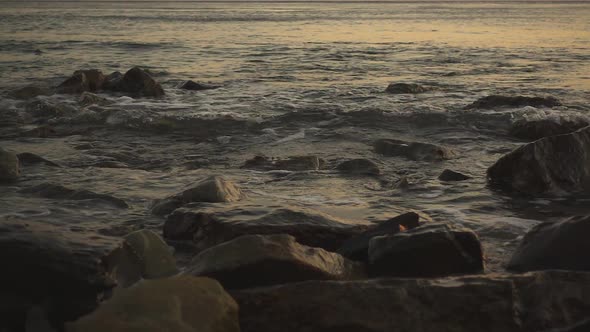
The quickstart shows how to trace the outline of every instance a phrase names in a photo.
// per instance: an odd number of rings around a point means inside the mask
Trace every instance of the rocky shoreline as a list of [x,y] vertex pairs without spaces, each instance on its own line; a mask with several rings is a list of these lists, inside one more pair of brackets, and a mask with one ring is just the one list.
[[[486,271],[486,252],[476,231],[444,221],[433,221],[422,213],[410,212],[377,222],[348,223],[314,209],[276,204],[264,210],[248,208],[258,200],[234,181],[220,174],[198,179],[175,194],[155,200],[145,210],[164,221],[159,232],[143,229],[118,237],[65,233],[58,227],[36,221],[22,223],[6,218],[0,222],[0,254],[9,268],[1,276],[0,327],[12,331],[246,331],[490,331],[583,331],[590,318],[590,268],[584,254],[590,221],[586,216],[571,216],[559,222],[538,224],[523,238],[503,273]],[[537,197],[589,194],[590,186],[590,128],[587,123],[544,121],[513,124],[512,135],[531,141],[504,155],[486,171],[489,186],[507,195]],[[161,98],[166,92],[148,72],[136,67],[125,73],[105,75],[97,69],[79,71],[55,88],[26,87],[11,93],[22,99],[52,93],[79,94],[82,102],[90,105],[104,103],[97,91],[133,97]],[[296,177],[310,172],[333,171],[341,177],[365,178],[402,190],[410,184],[403,178],[392,184],[376,161],[364,158],[353,158],[335,163],[323,156],[302,154],[283,157],[257,155],[243,161],[242,169]],[[368,147],[381,158],[426,163],[441,163],[460,157],[461,152],[443,144],[402,139],[393,136],[370,141]],[[19,190],[20,194],[59,200],[88,200],[127,210],[130,205],[118,196],[46,182]],[[59,168],[64,166],[27,151],[0,150],[0,183],[7,186],[17,183],[31,164]],[[491,95],[465,106],[469,110],[519,106],[552,107],[562,103],[553,97],[501,96]],[[395,83],[386,88],[386,93],[403,94],[425,93],[431,89],[415,84]],[[438,177],[441,182],[467,182],[472,176],[446,168]],[[31,132],[16,134],[45,137],[57,134],[43,123]],[[217,88],[188,80],[181,88],[195,91]],[[134,163],[130,157],[127,165],[103,162],[103,167],[126,168]]]

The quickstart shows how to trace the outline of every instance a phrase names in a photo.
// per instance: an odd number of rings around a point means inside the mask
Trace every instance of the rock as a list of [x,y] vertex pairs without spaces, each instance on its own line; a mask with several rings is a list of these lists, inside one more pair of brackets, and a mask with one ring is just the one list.
[[337,166],[337,170],[342,173],[356,175],[380,175],[380,170],[377,164],[370,160],[366,159],[351,159],[353,160],[348,160],[341,163]]
[[95,105],[105,105],[109,103],[109,101],[105,98],[99,96],[95,94],[89,92],[85,92],[80,96],[79,101],[80,105],[84,106]]
[[495,95],[491,95],[489,96],[483,97],[477,100],[473,103],[465,107],[467,109],[489,109],[503,107],[523,107],[527,106],[538,107],[550,107],[560,106],[561,102],[556,98],[551,96],[545,97],[512,96]]
[[74,319],[93,310],[101,296],[116,285],[108,272],[108,267],[103,262],[107,255],[120,246],[120,241],[94,235],[88,236],[79,232],[70,232],[67,227],[57,227],[42,221],[21,221],[4,217],[0,219],[0,259],[5,266],[0,274],[0,293],[2,297],[0,304],[0,326],[22,332],[27,313],[35,306],[42,306],[47,312],[48,320],[57,328],[65,321]]
[[337,252],[345,257],[358,261],[368,262],[368,253],[369,243],[371,239],[377,236],[392,235],[404,230],[411,229],[419,226],[419,215],[413,212],[409,212],[380,223],[376,226],[344,242]]
[[205,90],[216,89],[220,87],[218,86],[212,85],[195,82],[191,80],[187,80],[180,88],[182,89],[194,91],[200,91]]
[[53,137],[57,135],[57,132],[54,127],[53,127],[49,125],[43,125],[20,133],[21,138],[22,137],[48,138]]
[[303,171],[321,170],[325,165],[325,161],[317,156],[292,156],[285,159],[277,158],[271,158],[264,156],[256,156],[253,158],[246,161],[242,168],[250,169],[273,170]]
[[375,152],[387,156],[396,156],[408,158],[408,159],[418,161],[438,161],[451,159],[456,156],[456,152],[449,148],[428,143],[416,142],[408,142],[392,139],[380,139],[374,142],[374,146]]
[[482,249],[477,235],[471,230],[453,228],[445,224],[437,223],[431,223],[414,229],[392,235],[374,237],[370,240],[368,253],[369,257],[369,273],[373,276],[428,277],[445,276],[455,274],[461,274],[478,273],[484,271],[484,265]]
[[427,91],[428,91],[425,87],[418,84],[410,83],[393,83],[389,84],[385,91],[388,93],[395,94],[414,94],[423,93]]
[[125,73],[118,83],[111,85],[111,78],[109,78],[109,83],[107,86],[114,91],[121,92],[131,95],[133,97],[159,97],[164,96],[165,92],[159,83],[158,83],[145,71],[138,67],[134,67]]
[[429,279],[380,279],[360,281],[308,281],[299,283],[231,292],[240,307],[240,320],[242,332],[315,332],[338,331],[379,332],[403,331],[426,332],[452,332],[461,331],[500,332],[546,331],[571,325],[587,319],[590,308],[590,274],[570,271],[549,271],[515,275],[494,275]]
[[120,208],[127,208],[129,207],[124,200],[105,194],[100,194],[85,190],[75,190],[59,185],[48,183],[44,183],[36,186],[23,189],[18,192],[22,193],[33,194],[40,197],[52,199],[82,200],[88,200],[88,199],[104,201]]
[[186,272],[193,275],[210,277],[216,279],[227,289],[237,289],[280,284],[308,280],[336,280],[359,279],[365,277],[365,273],[363,264],[350,261],[338,254],[329,252],[319,248],[314,248],[302,245],[296,242],[295,238],[289,235],[280,234],[276,235],[245,235],[203,251],[192,260]]
[[437,178],[442,181],[449,181],[447,182],[456,181],[462,181],[466,180],[471,179],[471,177],[464,174],[447,169],[446,169],[440,174],[441,175]]
[[557,222],[544,222],[532,228],[524,237],[516,251],[513,255],[507,267],[509,270],[521,272],[554,269],[571,270],[590,271],[590,262],[587,258],[585,253],[590,249],[590,244],[587,239],[590,234],[590,216],[577,216]]
[[103,88],[103,90],[113,91],[117,91],[120,84],[123,78],[123,74],[117,71],[106,76],[104,80],[102,88]]
[[244,235],[258,234],[262,235],[287,234],[294,236],[296,241],[304,245],[322,248],[329,251],[335,251],[348,239],[363,232],[372,226],[366,225],[352,225],[343,223],[325,214],[306,209],[291,207],[285,207],[260,211],[255,210],[247,211],[243,209],[218,211],[200,206],[177,209],[169,215],[164,225],[164,236],[167,240],[194,241],[197,252]]
[[505,190],[518,192],[531,195],[542,194],[590,193],[590,126],[569,134],[547,137],[522,146],[499,159],[487,172],[488,178],[491,185]]
[[232,182],[220,176],[213,176],[198,182],[192,187],[182,192],[156,202],[151,210],[154,215],[166,215],[185,204],[193,202],[225,203],[238,201],[242,199],[244,195],[240,188]]
[[168,278],[144,281],[132,287],[116,291],[113,297],[101,305],[95,312],[72,323],[67,323],[66,332],[140,331],[145,332],[188,332],[192,331],[207,332],[239,332],[238,307],[236,303],[224,290],[219,283],[211,279],[185,275]]
[[33,98],[39,96],[44,96],[51,95],[54,91],[50,88],[45,86],[37,86],[32,85],[23,87],[10,91],[9,96],[16,99],[20,99],[24,100]]
[[15,181],[19,177],[20,173],[19,160],[16,154],[12,152],[0,148],[0,182],[6,182]]
[[17,154],[20,165],[27,165],[44,164],[48,166],[58,167],[62,167],[61,166],[55,163],[35,154],[26,152],[25,153],[21,153]]
[[556,120],[555,119],[545,119],[530,121],[522,120],[515,122],[509,130],[509,134],[514,137],[527,140],[536,140],[545,137],[571,133],[589,125],[590,123],[584,119],[564,119]]
[[104,74],[99,70],[95,69],[90,69],[88,70],[80,70],[75,72],[74,75],[81,73],[86,77],[86,78],[88,89],[89,90],[86,91],[95,92],[102,89],[103,84],[106,78]]
[[175,260],[170,247],[163,241],[161,237],[152,231],[148,230],[140,230],[128,234],[124,237],[125,243],[137,257],[140,261],[142,268],[141,274],[143,278],[150,279],[166,277],[171,276],[178,273]]
[[67,79],[59,85],[56,89],[57,93],[72,94],[80,94],[87,91],[94,92],[101,89],[105,78],[104,74],[100,70],[94,69],[88,70],[79,70],[75,72],[71,77]]

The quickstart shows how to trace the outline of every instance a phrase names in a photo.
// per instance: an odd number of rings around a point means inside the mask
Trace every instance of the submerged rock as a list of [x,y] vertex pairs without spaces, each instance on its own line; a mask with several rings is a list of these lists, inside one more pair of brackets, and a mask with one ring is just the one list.
[[86,190],[78,190],[72,189],[59,185],[48,183],[44,183],[39,185],[20,190],[20,193],[29,193],[40,197],[54,199],[80,200],[95,199],[104,201],[120,208],[127,208],[129,207],[125,201],[110,195],[94,193],[94,192]]
[[471,179],[471,177],[467,175],[447,169],[446,169],[440,174],[441,175],[437,178],[442,181],[449,181],[447,182],[456,181],[462,181],[466,180]]
[[357,175],[380,175],[380,171],[379,166],[372,161],[367,159],[351,159],[353,160],[348,160],[341,163],[335,168],[342,173],[346,174]]
[[20,173],[19,160],[16,154],[12,152],[0,148],[0,182],[4,182],[15,181],[19,177]]
[[373,276],[429,277],[445,276],[455,274],[461,274],[478,273],[484,271],[484,264],[482,248],[478,237],[474,232],[467,229],[459,229],[451,227],[445,224],[432,223],[410,230],[392,235],[373,237],[369,243],[369,273]]
[[515,122],[509,130],[510,135],[517,138],[529,140],[536,140],[545,137],[571,133],[584,127],[590,125],[588,121],[584,119],[563,119],[559,120],[549,119],[543,119],[541,120],[536,120],[532,121],[522,120]]
[[16,89],[9,92],[9,96],[13,98],[20,99],[24,100],[33,98],[39,96],[45,96],[53,94],[53,89],[45,86],[40,86],[30,85]]
[[95,312],[72,323],[67,323],[66,332],[140,331],[145,332],[188,332],[192,331],[207,332],[239,332],[238,311],[238,305],[224,290],[217,281],[207,278],[199,278],[185,275],[161,279],[147,280],[127,289],[117,290],[112,298],[101,305]]
[[590,126],[569,134],[547,137],[522,146],[499,159],[495,164],[488,169],[487,173],[491,185],[507,190],[531,194],[590,193]]
[[352,225],[343,223],[330,216],[312,210],[290,207],[259,211],[229,210],[210,210],[201,206],[193,208],[189,207],[178,209],[169,215],[164,225],[164,238],[171,240],[188,240],[194,242],[197,252],[244,235],[258,234],[262,235],[287,234],[295,237],[296,241],[304,245],[321,248],[331,251],[338,249],[346,240],[368,229],[371,225]]
[[165,93],[161,85],[154,80],[147,72],[138,67],[134,67],[125,73],[121,79],[118,79],[115,73],[113,77],[109,77],[107,86],[105,88],[111,90],[128,94],[133,97],[162,97]]
[[392,83],[390,84],[389,84],[385,91],[388,93],[395,94],[414,94],[423,93],[428,91],[428,89],[423,86],[413,83]]
[[251,169],[274,170],[303,171],[321,170],[325,165],[325,161],[323,159],[316,156],[292,156],[285,159],[279,158],[272,158],[264,156],[256,156],[251,159],[246,161],[242,168]]
[[182,192],[164,199],[156,202],[152,208],[152,213],[156,215],[166,215],[185,204],[193,202],[225,203],[239,201],[245,196],[239,187],[234,183],[220,176],[214,176],[201,180],[192,187]]
[[182,89],[194,91],[198,91],[215,89],[219,88],[219,86],[195,82],[191,80],[189,80],[182,84],[181,89]]
[[467,109],[489,109],[499,107],[523,107],[528,106],[537,107],[551,107],[560,106],[561,102],[556,98],[551,96],[545,97],[512,96],[495,95],[491,95],[489,96],[483,97],[477,100],[473,103],[465,107]]
[[414,228],[419,226],[419,215],[413,212],[409,212],[380,223],[364,232],[355,236],[344,242],[337,252],[346,257],[354,260],[368,262],[368,255],[369,243],[371,239],[377,236],[392,235],[405,230]]
[[20,165],[27,165],[44,164],[48,166],[57,167],[61,167],[61,166],[54,162],[48,160],[38,155],[32,153],[24,152],[25,153],[21,153],[17,154]]
[[231,292],[240,306],[240,320],[242,332],[302,332],[350,331],[375,332],[408,331],[422,332],[445,331],[511,332],[534,331],[544,331],[573,325],[587,319],[590,308],[590,273],[562,271],[550,271],[516,275],[495,275],[430,279],[381,279],[361,281],[312,281]]
[[428,143],[416,142],[408,142],[400,140],[390,139],[380,139],[374,142],[374,146],[375,152],[386,156],[403,157],[417,161],[438,161],[451,159],[456,156],[456,152],[449,148]]
[[186,272],[193,275],[205,276],[217,279],[226,289],[249,288],[309,280],[336,280],[359,279],[365,276],[364,266],[360,263],[350,261],[338,254],[329,252],[319,248],[314,248],[302,245],[296,242],[295,238],[289,235],[281,234],[277,235],[246,235],[210,248],[197,255],[190,264]]
[[590,271],[590,261],[587,256],[590,249],[590,242],[587,240],[590,235],[590,216],[577,216],[558,222],[548,222],[542,223],[532,228],[524,237],[521,243],[512,257],[507,267],[509,270],[521,272],[529,271],[555,269]]

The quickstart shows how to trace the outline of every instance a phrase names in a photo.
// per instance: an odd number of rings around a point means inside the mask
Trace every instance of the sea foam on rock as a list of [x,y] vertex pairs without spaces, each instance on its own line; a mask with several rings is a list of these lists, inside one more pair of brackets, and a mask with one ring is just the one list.
[[437,145],[428,143],[416,142],[410,142],[393,139],[380,139],[375,141],[373,145],[376,152],[385,156],[402,157],[417,161],[438,161],[452,159],[457,155],[455,151],[447,147]]
[[0,148],[0,182],[6,182],[15,181],[19,177],[20,173],[19,159],[15,153]]
[[492,185],[506,190],[529,194],[590,193],[590,127],[586,127],[573,133],[547,137],[522,146],[499,159],[487,172],[489,180]]
[[196,255],[185,272],[193,275],[210,277],[219,281],[224,287],[229,289],[257,287],[308,280],[337,280],[360,279],[365,277],[364,264],[351,261],[335,253],[329,252],[320,248],[313,248],[297,243],[293,236],[282,234],[275,235],[245,235],[210,248]]

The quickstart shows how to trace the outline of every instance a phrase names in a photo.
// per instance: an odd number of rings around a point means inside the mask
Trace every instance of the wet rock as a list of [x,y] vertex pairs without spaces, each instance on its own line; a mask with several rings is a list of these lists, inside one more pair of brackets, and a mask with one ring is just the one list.
[[368,262],[368,255],[369,243],[371,239],[377,236],[392,235],[405,230],[414,228],[419,226],[419,215],[413,212],[409,212],[380,223],[364,232],[344,242],[337,252],[345,257],[358,261]]
[[95,105],[105,105],[109,103],[109,101],[105,98],[99,96],[95,94],[89,92],[85,92],[80,96],[79,101],[80,105],[84,106]]
[[453,181],[462,181],[466,180],[471,179],[471,177],[467,175],[454,171],[447,169],[445,169],[440,175],[438,178],[439,180],[444,181],[452,182]]
[[[161,85],[154,80],[147,72],[138,67],[134,67],[125,73],[121,79],[115,84],[111,85],[111,79],[109,79],[109,83],[107,86],[111,90],[128,94],[133,97],[162,97],[165,93]],[[116,78],[112,79],[116,81]]]
[[79,110],[71,105],[63,103],[53,103],[46,100],[33,100],[35,101],[26,105],[26,111],[30,114],[35,117],[42,118],[52,118],[59,117],[76,114]]
[[570,134],[547,137],[522,146],[499,159],[487,172],[490,184],[501,189],[534,195],[541,194],[586,193],[590,193],[590,126]]
[[549,96],[545,97],[513,96],[493,95],[483,97],[477,100],[473,103],[465,107],[467,109],[489,109],[503,107],[523,107],[527,106],[538,107],[550,107],[560,106],[561,102],[557,98]]
[[199,278],[186,275],[153,280],[147,280],[127,289],[117,290],[112,298],[101,305],[95,312],[72,323],[67,323],[66,332],[138,331],[147,332],[187,332],[191,331],[208,332],[239,332],[238,307],[235,301],[224,290],[218,282],[208,278]]
[[79,70],[75,72],[71,77],[67,79],[59,85],[56,89],[57,93],[72,94],[80,94],[87,91],[94,92],[101,89],[105,79],[104,74],[100,70],[94,69],[88,70]]
[[45,86],[37,86],[32,85],[23,87],[10,91],[9,96],[13,98],[24,100],[33,98],[39,96],[45,96],[53,94],[53,89]]
[[17,154],[20,165],[27,165],[44,164],[48,166],[58,167],[62,167],[61,166],[38,155],[31,153],[26,152],[25,153],[21,153]]
[[375,141],[374,146],[375,152],[386,156],[403,157],[417,161],[438,161],[451,159],[456,156],[456,152],[449,148],[428,143],[416,142],[408,142],[400,140],[390,139],[380,139]]
[[379,166],[372,161],[367,159],[351,159],[353,160],[348,160],[341,163],[337,166],[337,170],[344,174],[359,175],[380,175],[380,171]]
[[521,272],[529,271],[555,269],[572,270],[590,271],[590,262],[585,255],[590,249],[590,243],[587,238],[590,234],[590,216],[577,216],[557,222],[546,222],[535,226],[525,235],[521,243],[512,257],[507,267],[509,270]]
[[427,91],[429,91],[425,87],[418,84],[410,83],[393,83],[389,84],[385,91],[388,93],[395,94],[414,94],[423,93]]
[[44,138],[48,138],[57,136],[57,132],[54,127],[47,125],[43,125],[20,133],[21,138],[22,137],[27,137]]
[[244,235],[258,234],[262,235],[283,234],[291,235],[301,244],[313,247],[318,247],[330,251],[335,251],[348,239],[365,231],[371,225],[352,225],[343,223],[328,215],[302,208],[288,207],[259,211],[254,209],[247,211],[243,209],[231,210],[209,209],[202,206],[177,209],[169,215],[164,225],[164,237],[169,240],[184,240],[193,241],[197,251],[203,250],[208,248]]
[[432,279],[380,279],[360,281],[308,281],[299,283],[237,291],[231,293],[240,305],[240,320],[242,332],[302,332],[350,331],[375,332],[408,331],[424,332],[441,331],[515,332],[530,331],[546,331],[571,325],[587,319],[590,308],[590,274],[566,271],[549,271],[515,275],[494,275]]
[[240,188],[234,183],[220,176],[212,176],[197,183],[192,187],[182,192],[164,199],[156,202],[151,210],[154,215],[166,215],[185,204],[193,202],[225,203],[238,201],[242,199],[244,195]]
[[106,76],[104,80],[102,88],[105,90],[116,91],[118,88],[120,83],[123,78],[123,74],[117,71]]
[[515,122],[509,130],[509,134],[514,137],[527,140],[536,140],[545,137],[571,133],[589,125],[590,123],[584,119],[563,119],[559,120],[549,119],[544,119],[540,120],[536,120],[532,121],[522,120]]
[[19,160],[16,154],[12,152],[0,148],[0,182],[9,182],[17,180],[20,174]]
[[323,159],[316,156],[292,156],[285,159],[279,158],[272,158],[264,156],[256,156],[253,158],[246,161],[242,168],[252,169],[271,170],[305,171],[310,171],[322,169],[325,165],[325,161]]
[[445,276],[455,274],[461,274],[478,273],[484,270],[483,252],[478,236],[470,230],[453,228],[445,224],[437,223],[432,223],[410,230],[392,235],[373,237],[369,243],[369,273],[373,276],[424,277]]
[[59,185],[48,183],[44,183],[39,185],[20,190],[20,193],[33,194],[40,197],[52,199],[82,200],[92,199],[93,200],[100,200],[111,204],[120,208],[127,208],[129,207],[125,201],[110,195],[94,193],[94,192],[86,190],[78,190],[72,189]]
[[194,91],[198,91],[215,89],[219,88],[219,86],[206,84],[195,82],[191,80],[189,80],[182,84],[181,89],[182,89]]
[[363,264],[350,261],[338,254],[329,252],[319,248],[314,248],[302,245],[296,242],[295,238],[289,235],[281,234],[277,235],[246,235],[210,248],[197,255],[190,264],[186,272],[193,275],[210,277],[219,281],[225,288],[232,289],[248,288],[280,284],[308,280],[336,280],[359,279],[365,277],[365,273]]

